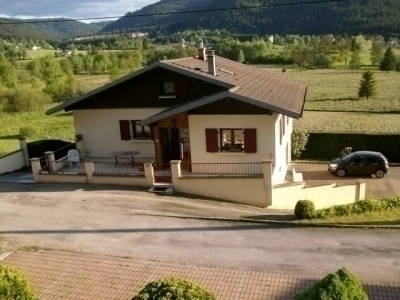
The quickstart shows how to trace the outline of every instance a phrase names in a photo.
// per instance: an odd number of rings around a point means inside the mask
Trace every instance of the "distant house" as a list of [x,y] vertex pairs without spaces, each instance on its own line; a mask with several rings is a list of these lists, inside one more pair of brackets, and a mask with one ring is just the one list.
[[272,35],[267,35],[268,42],[269,40],[272,44],[274,40],[274,36]]
[[32,50],[36,51],[37,50],[41,50],[42,48],[35,45],[35,46],[32,47]]
[[64,51],[59,52],[59,56],[67,56],[72,54],[72,51],[68,50],[62,50]]

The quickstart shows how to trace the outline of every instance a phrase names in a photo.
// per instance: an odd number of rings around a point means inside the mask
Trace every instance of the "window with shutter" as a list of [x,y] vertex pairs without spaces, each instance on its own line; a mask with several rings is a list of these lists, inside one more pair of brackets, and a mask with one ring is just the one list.
[[121,140],[129,140],[131,139],[130,126],[130,121],[128,120],[120,120],[119,122],[120,126],[120,130]]
[[219,151],[218,138],[218,129],[207,129],[205,130],[206,138],[206,151],[209,152],[217,152]]
[[249,129],[244,129],[243,133],[244,135],[244,149],[245,153],[256,153],[257,151],[257,144],[256,129],[254,128],[247,128]]

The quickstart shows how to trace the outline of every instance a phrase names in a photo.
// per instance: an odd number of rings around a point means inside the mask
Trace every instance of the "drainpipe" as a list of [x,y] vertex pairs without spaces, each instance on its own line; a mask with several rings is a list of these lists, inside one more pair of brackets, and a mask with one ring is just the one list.
[[208,68],[208,73],[213,75],[216,76],[216,69],[215,54],[214,56],[215,51],[214,50],[210,50],[207,52]]

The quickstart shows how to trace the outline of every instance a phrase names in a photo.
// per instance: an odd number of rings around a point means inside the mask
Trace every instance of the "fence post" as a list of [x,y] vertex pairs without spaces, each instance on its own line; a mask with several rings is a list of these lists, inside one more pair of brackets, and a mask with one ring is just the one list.
[[271,205],[272,205],[272,165],[273,161],[271,160],[263,160],[262,163],[262,168],[263,176],[264,186],[266,190],[266,206]]
[[23,152],[25,165],[27,167],[31,166],[30,165],[29,154],[28,152],[27,143],[25,138],[19,138],[19,142],[20,148]]
[[93,183],[94,166],[94,163],[91,161],[85,161],[84,163],[86,175],[87,177],[87,182],[89,183]]
[[178,182],[180,177],[181,177],[181,161],[179,160],[173,160],[169,162],[171,163],[170,164],[171,170],[172,183],[175,189],[175,186],[178,186]]
[[153,163],[151,162],[147,162],[149,163],[144,163],[145,182],[146,187],[152,187],[154,184],[154,174]]
[[46,160],[49,167],[49,171],[50,173],[54,173],[57,172],[56,167],[55,160],[54,151],[48,151],[44,153],[45,155]]
[[31,159],[30,160],[31,164],[32,172],[34,179],[35,182],[40,182],[39,174],[41,171],[41,169],[40,158],[33,158]]

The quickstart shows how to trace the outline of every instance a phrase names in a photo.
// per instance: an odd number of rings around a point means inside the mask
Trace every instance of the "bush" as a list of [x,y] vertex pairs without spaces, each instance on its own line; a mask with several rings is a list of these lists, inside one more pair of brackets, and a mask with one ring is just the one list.
[[0,299],[13,299],[30,300],[37,299],[36,295],[31,287],[28,283],[24,275],[19,271],[0,265]]
[[177,278],[171,277],[163,280],[157,281],[152,282],[147,284],[138,294],[131,299],[134,300],[167,300],[171,299],[194,300],[216,300],[215,296],[200,286],[185,280]]
[[47,95],[43,93],[27,87],[23,87],[18,89],[10,89],[0,94],[1,101],[4,106],[4,110],[8,112],[26,112],[37,111],[43,108],[45,104],[50,103],[50,99]]
[[39,140],[37,141],[29,142],[27,145],[28,148],[29,158],[38,158],[43,157],[45,152],[48,151],[55,151],[62,148],[67,146],[70,145],[70,142],[59,140]]
[[295,158],[299,158],[302,153],[302,151],[304,151],[308,141],[309,135],[306,131],[302,130],[295,130],[292,132],[291,139],[291,145],[292,153]]
[[315,208],[314,203],[308,200],[299,200],[296,205],[295,208],[294,213],[297,218],[302,219],[308,219],[312,218],[315,212]]
[[25,126],[20,128],[19,131],[20,136],[24,138],[31,138],[35,136],[39,133],[39,129],[35,126],[33,125],[29,125],[31,126]]
[[340,133],[309,133],[307,144],[307,148],[301,152],[300,159],[321,160],[329,160],[337,156],[343,148],[351,145],[353,151],[364,150],[370,150],[380,152],[386,156],[390,162],[400,162],[400,134],[384,134]]
[[344,299],[351,300],[368,300],[368,296],[364,290],[363,286],[360,280],[354,275],[349,271],[345,268],[343,268],[333,273],[328,274],[325,278],[318,282],[308,289],[296,295],[292,300],[330,300],[328,299],[336,300],[334,299],[340,300]]

